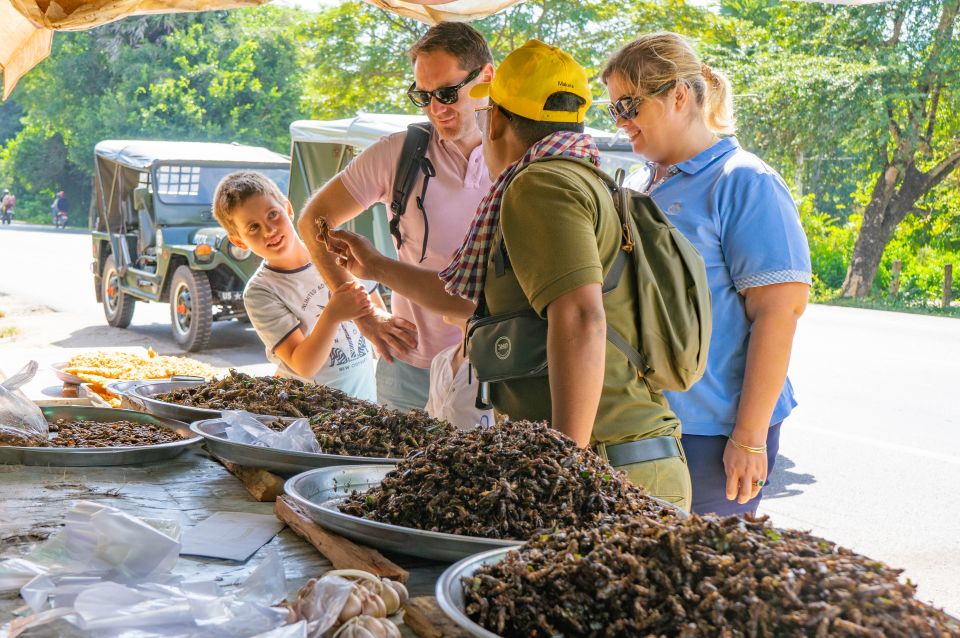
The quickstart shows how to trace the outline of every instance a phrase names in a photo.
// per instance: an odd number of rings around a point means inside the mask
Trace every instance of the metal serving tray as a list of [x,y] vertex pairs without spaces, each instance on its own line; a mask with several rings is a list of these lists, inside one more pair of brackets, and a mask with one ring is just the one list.
[[58,419],[80,419],[104,422],[123,420],[154,424],[173,430],[186,438],[173,442],[146,446],[107,448],[51,448],[0,446],[0,464],[11,464],[72,467],[89,466],[108,466],[147,463],[169,459],[178,455],[192,445],[199,443],[202,439],[192,433],[186,423],[162,418],[136,411],[108,408],[77,406],[52,406],[40,408],[49,423]]
[[469,619],[465,612],[465,603],[461,578],[472,576],[479,568],[485,565],[492,565],[501,561],[512,548],[498,548],[465,558],[446,569],[436,583],[435,595],[440,608],[449,618],[470,635],[479,638],[500,638],[498,634],[493,633],[483,628]]
[[[191,431],[203,437],[208,450],[220,458],[241,465],[265,469],[285,477],[290,477],[313,469],[334,466],[365,465],[395,465],[400,459],[307,453],[269,448],[227,440],[224,433],[225,425],[219,418],[193,422],[190,426]],[[258,420],[292,420],[288,417],[267,417],[259,416]]]
[[200,420],[217,418],[221,416],[221,411],[187,406],[156,400],[155,396],[168,392],[200,385],[206,381],[198,378],[173,380],[146,380],[135,382],[124,387],[124,396],[128,402],[144,412],[163,418],[172,419],[186,423]]
[[328,467],[309,471],[289,479],[285,485],[285,491],[316,523],[342,536],[375,548],[434,560],[453,561],[495,548],[508,548],[522,545],[521,541],[493,539],[427,531],[388,524],[349,515],[339,511],[338,506],[351,491],[365,491],[379,484],[385,475],[393,469],[393,465],[355,465]]

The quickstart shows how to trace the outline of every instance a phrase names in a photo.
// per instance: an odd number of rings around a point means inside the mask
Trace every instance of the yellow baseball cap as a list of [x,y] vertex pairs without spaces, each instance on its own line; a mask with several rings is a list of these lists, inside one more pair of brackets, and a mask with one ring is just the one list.
[[[585,113],[592,101],[586,70],[568,54],[560,49],[534,39],[509,54],[497,68],[492,82],[476,84],[470,91],[470,96],[474,98],[490,97],[494,102],[511,112],[534,121],[572,123],[584,122]],[[569,92],[586,100],[577,112],[544,110],[544,106],[549,96],[558,92]]]

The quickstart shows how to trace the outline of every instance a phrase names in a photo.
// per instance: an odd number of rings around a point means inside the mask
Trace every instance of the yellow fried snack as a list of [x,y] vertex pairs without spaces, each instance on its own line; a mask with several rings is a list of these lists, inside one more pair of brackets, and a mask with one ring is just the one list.
[[150,348],[146,357],[132,353],[100,351],[75,355],[67,362],[64,371],[80,378],[91,385],[91,389],[115,407],[119,407],[119,397],[108,391],[105,385],[118,380],[162,379],[177,375],[202,377],[209,380],[219,373],[218,369],[199,361],[185,357],[167,356],[158,355]]

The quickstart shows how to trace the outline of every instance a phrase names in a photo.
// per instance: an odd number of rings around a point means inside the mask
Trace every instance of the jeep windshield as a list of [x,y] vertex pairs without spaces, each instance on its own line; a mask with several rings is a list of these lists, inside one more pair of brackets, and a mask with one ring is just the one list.
[[154,186],[156,195],[162,203],[172,205],[210,205],[217,185],[224,176],[239,170],[254,170],[264,174],[277,184],[281,193],[286,193],[287,189],[289,173],[287,168],[274,167],[266,168],[234,166],[230,167],[164,163],[154,169]]

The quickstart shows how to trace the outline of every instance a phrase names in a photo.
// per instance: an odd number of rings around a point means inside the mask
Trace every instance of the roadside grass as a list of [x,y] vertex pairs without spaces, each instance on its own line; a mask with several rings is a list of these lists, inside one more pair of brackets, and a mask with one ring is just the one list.
[[0,339],[16,336],[19,332],[19,329],[15,326],[4,326],[0,328]]
[[906,302],[899,300],[891,301],[885,297],[876,298],[856,299],[837,297],[829,297],[810,300],[818,303],[835,306],[868,309],[934,316],[956,318],[960,319],[960,307],[955,302],[946,308],[934,303]]

